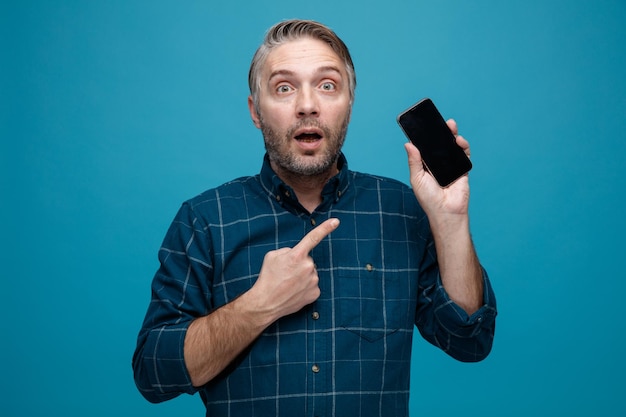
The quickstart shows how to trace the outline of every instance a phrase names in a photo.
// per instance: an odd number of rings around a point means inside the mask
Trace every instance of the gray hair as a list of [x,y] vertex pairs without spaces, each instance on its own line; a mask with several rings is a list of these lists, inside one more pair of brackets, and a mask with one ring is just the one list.
[[328,27],[320,23],[309,20],[298,20],[294,19],[280,22],[271,27],[266,34],[263,42],[254,54],[250,67],[248,80],[251,95],[257,112],[259,112],[259,93],[261,86],[260,72],[270,52],[275,48],[287,42],[305,38],[310,38],[319,40],[325,43],[344,61],[348,77],[348,83],[351,101],[353,101],[356,87],[356,79],[354,67],[348,48],[342,40]]

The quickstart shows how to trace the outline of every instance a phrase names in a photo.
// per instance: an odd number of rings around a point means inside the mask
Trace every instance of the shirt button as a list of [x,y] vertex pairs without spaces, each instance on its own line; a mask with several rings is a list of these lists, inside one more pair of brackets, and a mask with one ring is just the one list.
[[310,222],[312,226],[316,226],[316,220],[312,218],[311,218]]
[[315,364],[315,365],[312,366],[312,372],[317,373],[321,370],[320,369],[319,366]]
[[319,313],[320,312],[313,312],[311,315],[313,320],[318,320],[320,316]]
[[365,265],[366,270],[369,272],[373,271],[373,269],[374,269],[372,265],[368,263],[368,264]]

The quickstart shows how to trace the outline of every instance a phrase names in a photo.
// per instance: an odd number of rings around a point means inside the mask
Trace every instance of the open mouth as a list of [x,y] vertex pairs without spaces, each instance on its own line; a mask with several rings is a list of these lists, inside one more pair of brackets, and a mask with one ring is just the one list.
[[306,134],[302,134],[295,136],[296,140],[304,142],[313,142],[318,140],[322,138],[319,134],[313,133],[308,134],[304,133]]
[[302,129],[296,132],[294,136],[295,139],[301,142],[310,143],[315,142],[323,138],[323,135],[321,131],[315,128],[309,129]]

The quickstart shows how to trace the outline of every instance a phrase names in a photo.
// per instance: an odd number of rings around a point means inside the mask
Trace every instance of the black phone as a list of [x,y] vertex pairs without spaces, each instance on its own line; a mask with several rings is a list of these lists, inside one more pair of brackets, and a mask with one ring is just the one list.
[[407,137],[420,151],[425,168],[432,174],[441,187],[446,187],[471,170],[472,164],[462,148],[456,144],[456,139],[432,101],[427,97],[403,112],[397,117],[397,121]]

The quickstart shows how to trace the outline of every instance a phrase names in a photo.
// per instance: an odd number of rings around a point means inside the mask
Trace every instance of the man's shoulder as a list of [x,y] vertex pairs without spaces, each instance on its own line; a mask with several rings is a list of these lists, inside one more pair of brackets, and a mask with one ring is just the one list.
[[395,190],[403,192],[411,191],[410,187],[406,184],[394,178],[356,171],[350,171],[350,174],[356,187],[376,187],[383,190]]
[[413,215],[417,217],[423,217],[423,212],[411,188],[406,184],[394,178],[366,173],[360,172],[351,172],[355,191],[354,196],[358,200],[358,204],[380,205],[385,211],[390,213],[395,212]]
[[210,188],[195,196],[183,202],[195,209],[205,206],[211,206],[215,204],[220,204],[232,200],[239,200],[244,198],[248,195],[259,194],[261,187],[259,181],[259,175],[252,175],[239,177],[212,188]]

